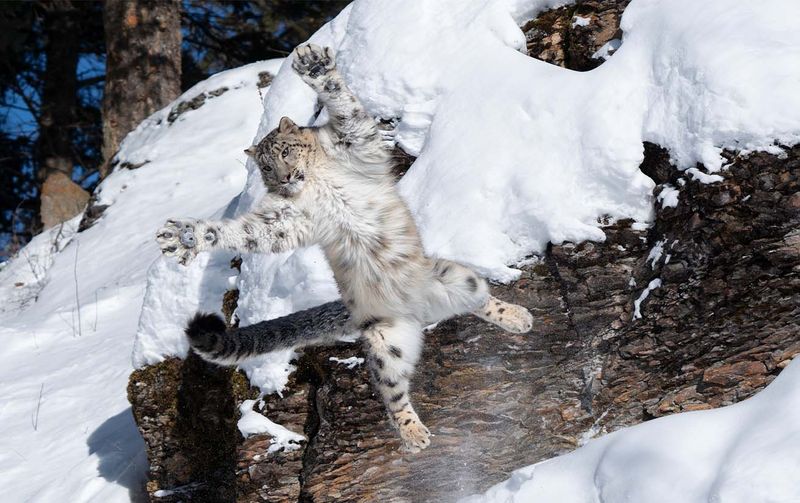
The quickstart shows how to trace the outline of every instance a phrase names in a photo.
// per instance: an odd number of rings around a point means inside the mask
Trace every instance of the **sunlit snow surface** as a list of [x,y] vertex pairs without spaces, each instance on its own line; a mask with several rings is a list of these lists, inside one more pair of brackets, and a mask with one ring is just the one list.
[[[96,225],[72,237],[80,216],[59,229],[40,235],[0,272],[0,291],[6,304],[0,313],[0,338],[3,342],[0,365],[0,499],[4,502],[128,502],[130,488],[140,488],[146,472],[145,446],[135,427],[126,395],[132,347],[145,293],[147,272],[160,254],[152,236],[167,216],[188,215],[204,217],[219,211],[242,189],[246,174],[243,151],[257,127],[262,107],[256,86],[259,71],[276,70],[276,62],[264,62],[220,74],[189,90],[180,100],[190,99],[202,92],[228,87],[228,91],[185,113],[170,126],[166,119],[171,107],[158,112],[125,139],[119,157],[131,163],[150,162],[135,170],[117,170],[99,187],[99,203],[111,205]],[[151,306],[182,316],[183,311],[195,309],[201,300],[219,295],[220,281],[213,282],[217,291],[203,291],[203,266],[208,256],[190,269],[169,276],[171,291]],[[178,269],[174,264],[159,263],[158,267]],[[186,321],[174,317],[172,324]]]
[[[467,262],[495,280],[513,280],[519,273],[511,266],[552,242],[604,239],[597,220],[601,216],[651,219],[653,183],[638,170],[644,139],[664,146],[687,178],[710,184],[724,175],[720,148],[777,150],[772,143],[795,144],[800,137],[800,4],[794,1],[730,2],[719,0],[634,0],[624,14],[622,44],[599,69],[577,74],[522,55],[525,38],[517,26],[560,1],[482,0],[366,0],[355,3],[311,38],[338,51],[338,67],[372,114],[397,121],[397,143],[419,157],[400,185],[418,221],[428,253]],[[166,125],[170,107],[154,115],[124,141],[120,158],[143,167],[115,172],[100,188],[100,203],[111,205],[95,227],[52,245],[52,233],[35,241],[26,251],[47,267],[28,273],[19,258],[0,271],[0,293],[14,301],[0,311],[4,349],[0,358],[0,491],[6,501],[123,501],[144,475],[145,459],[125,396],[132,347],[136,366],[186,354],[183,323],[196,309],[218,310],[222,291],[235,286],[242,292],[237,313],[244,326],[336,298],[336,288],[318,248],[277,256],[246,256],[239,277],[228,266],[229,254],[201,255],[188,269],[159,257],[152,235],[166,217],[216,217],[246,212],[264,192],[242,150],[288,115],[301,124],[315,121],[316,96],[284,64],[267,95],[263,109],[255,84],[258,72],[278,66],[266,62],[219,74],[186,93],[182,100],[227,86],[229,90]],[[800,451],[796,425],[798,371],[793,366],[762,396],[731,409],[671,417],[594,441],[571,456],[526,469],[492,495],[495,501],[565,501],[665,501],[636,490],[673,489],[682,475],[687,491],[669,501],[786,501],[795,489],[783,476],[799,468],[787,453]],[[287,351],[250,364],[245,370],[264,392],[280,390],[290,369]],[[754,487],[765,487],[767,498],[757,499]],[[699,161],[713,174],[696,170]],[[534,485],[552,492],[531,492]]]

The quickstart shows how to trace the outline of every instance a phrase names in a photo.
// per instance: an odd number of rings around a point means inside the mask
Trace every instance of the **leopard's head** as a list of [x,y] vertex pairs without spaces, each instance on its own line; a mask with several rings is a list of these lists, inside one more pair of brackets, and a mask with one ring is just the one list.
[[266,135],[258,144],[252,146],[244,151],[247,155],[254,159],[260,171],[263,180],[269,191],[277,193],[285,197],[294,197],[302,191],[305,184],[306,177],[313,168],[313,161],[317,145],[317,140],[311,129],[298,127],[289,117],[282,117],[279,126]]

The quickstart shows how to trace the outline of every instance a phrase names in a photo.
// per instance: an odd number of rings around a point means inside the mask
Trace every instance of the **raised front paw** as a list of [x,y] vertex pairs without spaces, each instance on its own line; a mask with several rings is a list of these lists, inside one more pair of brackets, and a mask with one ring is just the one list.
[[161,229],[156,233],[156,239],[162,253],[167,256],[177,256],[180,264],[185,265],[191,262],[197,254],[197,241],[195,235],[195,222],[192,220],[187,220],[169,219]]
[[321,82],[325,80],[325,78],[335,67],[335,58],[332,49],[328,47],[322,47],[312,44],[303,45],[294,49],[292,67],[304,81],[313,87],[320,87]]

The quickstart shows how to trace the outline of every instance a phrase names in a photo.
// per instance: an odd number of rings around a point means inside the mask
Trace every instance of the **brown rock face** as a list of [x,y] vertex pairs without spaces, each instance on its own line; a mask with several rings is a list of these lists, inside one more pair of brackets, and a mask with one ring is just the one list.
[[619,27],[622,13],[631,0],[583,0],[570,5],[547,11],[524,25],[522,29],[526,36],[528,55],[555,65],[574,70],[587,71],[597,67],[605,60],[602,56],[592,57],[607,43],[613,40],[622,38],[622,33]]
[[128,398],[132,405],[136,422],[148,448],[150,468],[147,490],[153,500],[163,502],[198,501],[235,502],[235,458],[237,446],[236,413],[234,396],[232,392],[232,369],[222,368],[207,363],[195,355],[191,355],[187,360],[169,359],[159,364],[135,371],[129,379]]
[[[660,258],[640,265],[635,276],[640,289],[652,279],[660,276],[663,286],[653,291],[643,307],[645,317],[605,339],[610,351],[602,376],[608,385],[593,397],[600,407],[628,408],[631,415],[643,410],[646,418],[670,412],[726,405],[747,397],[767,384],[798,351],[800,340],[800,267],[800,250],[796,243],[800,210],[791,204],[800,178],[800,148],[789,149],[785,160],[762,152],[745,158],[728,153],[729,164],[722,182],[705,186],[669,168],[667,153],[653,145],[646,145],[647,156],[642,169],[657,181],[681,188],[678,207],[659,209],[655,226],[648,235],[650,244],[661,243],[664,250]],[[626,390],[641,383],[649,390],[634,400],[620,399]],[[678,400],[653,390],[673,388]],[[610,427],[617,427],[612,417]]]
[[44,228],[49,228],[68,220],[83,211],[89,199],[89,193],[75,183],[64,173],[60,171],[53,171],[46,177],[41,190],[41,218]]

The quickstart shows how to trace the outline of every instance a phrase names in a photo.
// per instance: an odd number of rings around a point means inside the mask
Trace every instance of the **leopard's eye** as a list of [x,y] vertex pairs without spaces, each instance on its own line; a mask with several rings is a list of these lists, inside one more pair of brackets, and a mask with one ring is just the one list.
[[287,146],[282,152],[281,154],[283,158],[286,158],[289,154],[289,149]]

